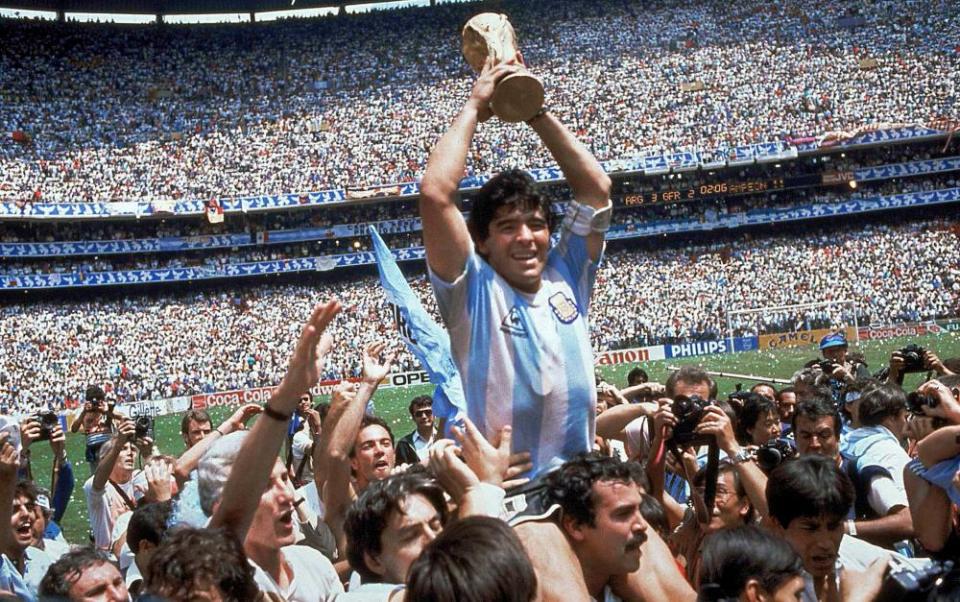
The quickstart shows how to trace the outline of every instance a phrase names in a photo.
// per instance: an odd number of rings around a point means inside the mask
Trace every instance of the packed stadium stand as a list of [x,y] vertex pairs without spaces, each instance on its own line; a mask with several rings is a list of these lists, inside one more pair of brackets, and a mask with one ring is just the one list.
[[[3,20],[0,56],[0,209],[0,291],[3,295],[4,404],[75,400],[88,382],[106,380],[122,400],[274,384],[283,372],[287,339],[273,334],[279,324],[292,325],[314,299],[337,294],[351,308],[339,320],[354,349],[389,328],[389,315],[368,266],[373,263],[367,226],[373,223],[409,268],[428,307],[415,195],[427,153],[473,80],[456,44],[458,27],[476,8],[468,4],[286,22],[196,27],[65,24]],[[956,116],[957,49],[948,42],[958,19],[949,2],[915,2],[907,16],[898,4],[654,2],[640,10],[634,2],[611,0],[595,3],[555,1],[502,3],[519,31],[526,61],[546,83],[548,105],[590,147],[614,178],[615,219],[595,299],[593,342],[597,350],[792,328],[817,316],[771,315],[727,333],[726,310],[824,300],[820,286],[831,281],[833,298],[857,297],[860,322],[883,323],[957,315],[959,290],[954,217],[960,156],[948,128]],[[463,204],[488,174],[512,165],[535,170],[561,213],[570,194],[530,130],[493,121],[481,129],[468,161]],[[330,360],[328,376],[356,375],[359,366]],[[416,363],[394,338],[402,370]],[[909,256],[897,256],[903,238],[911,240]]]

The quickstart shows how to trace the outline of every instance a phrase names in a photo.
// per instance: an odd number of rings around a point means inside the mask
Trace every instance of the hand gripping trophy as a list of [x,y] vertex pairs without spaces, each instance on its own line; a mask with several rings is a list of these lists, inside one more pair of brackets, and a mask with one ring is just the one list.
[[[462,50],[469,65],[477,72],[481,72],[488,58],[493,58],[495,65],[519,57],[515,31],[505,15],[493,13],[481,13],[470,19],[464,27],[462,34],[463,41]],[[507,76],[498,83],[490,104],[492,112],[505,122],[517,122],[526,121],[534,117],[543,106],[544,98],[544,90],[542,82],[528,72],[524,71]]]

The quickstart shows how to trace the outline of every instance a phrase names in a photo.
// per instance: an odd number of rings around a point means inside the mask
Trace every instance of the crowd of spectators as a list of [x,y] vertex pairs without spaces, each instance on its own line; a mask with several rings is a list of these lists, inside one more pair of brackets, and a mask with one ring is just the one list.
[[[102,382],[120,400],[150,399],[276,384],[283,370],[295,318],[316,299],[337,296],[347,308],[338,318],[336,331],[349,349],[359,349],[373,337],[387,337],[398,356],[396,368],[405,372],[418,367],[397,336],[377,278],[354,274],[323,281],[317,285],[266,285],[204,293],[171,293],[78,301],[16,302],[0,306],[0,339],[5,360],[0,369],[0,400],[6,406],[30,408],[47,403],[57,406],[77,398],[85,383]],[[609,250],[598,274],[592,314],[592,339],[595,350],[715,339],[727,336],[727,311],[847,299],[856,302],[857,318],[862,325],[938,319],[960,314],[960,276],[956,220],[934,220],[891,225],[882,222],[847,228],[804,229],[800,234],[716,236],[711,243],[631,246]],[[824,324],[853,323],[852,305],[838,305],[796,313],[770,312],[732,320],[737,336],[820,327]],[[330,379],[357,375],[358,365],[329,361],[324,374]],[[411,282],[439,323],[425,278],[416,275]]]
[[[201,28],[104,26],[3,21],[5,43],[0,53],[0,132],[7,133],[0,151],[0,199],[90,201],[273,194],[417,180],[421,174],[427,152],[469,88],[472,77],[459,53],[458,29],[474,6],[446,6],[294,22]],[[845,26],[843,4],[810,0],[799,3],[658,2],[640,9],[625,0],[586,4],[563,0],[503,3],[516,27],[525,59],[546,84],[548,105],[601,159],[817,135],[869,125],[928,122],[938,118],[956,118],[957,49],[949,42],[958,17],[947,0],[913,4],[906,13],[896,1],[861,5],[862,25]],[[493,166],[541,167],[550,162],[529,130],[495,122],[482,127],[468,162],[468,174],[487,174]],[[682,92],[682,83],[703,83],[700,91]],[[11,132],[23,132],[30,142],[12,142]],[[861,59],[877,61],[876,68],[861,68]]]

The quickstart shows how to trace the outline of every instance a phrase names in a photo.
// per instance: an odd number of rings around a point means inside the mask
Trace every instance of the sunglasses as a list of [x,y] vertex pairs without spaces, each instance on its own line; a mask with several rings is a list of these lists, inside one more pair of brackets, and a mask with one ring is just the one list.
[[425,409],[421,410],[417,410],[413,412],[414,417],[428,416],[432,416],[432,410],[428,409]]

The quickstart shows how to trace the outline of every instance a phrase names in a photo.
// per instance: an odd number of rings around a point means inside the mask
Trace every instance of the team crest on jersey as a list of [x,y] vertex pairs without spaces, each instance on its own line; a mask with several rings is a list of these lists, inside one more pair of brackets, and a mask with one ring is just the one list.
[[557,292],[549,298],[549,304],[553,312],[560,321],[565,324],[573,323],[577,319],[579,312],[575,301],[566,296],[563,292]]
[[519,311],[515,305],[501,322],[501,331],[511,335],[524,337],[528,336],[526,329]]

